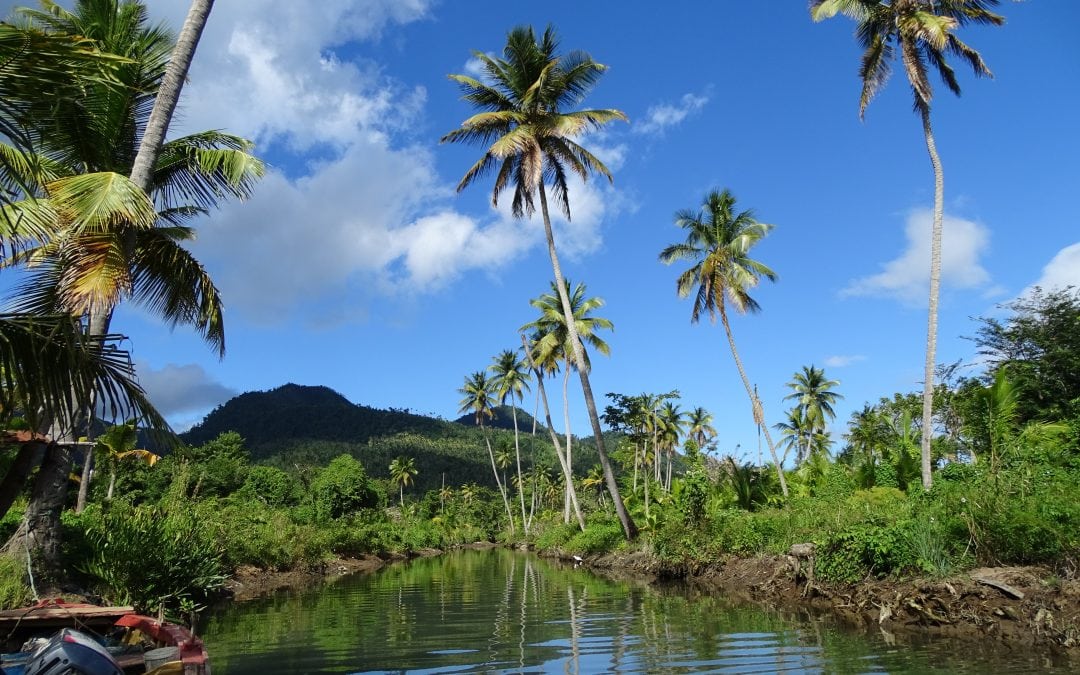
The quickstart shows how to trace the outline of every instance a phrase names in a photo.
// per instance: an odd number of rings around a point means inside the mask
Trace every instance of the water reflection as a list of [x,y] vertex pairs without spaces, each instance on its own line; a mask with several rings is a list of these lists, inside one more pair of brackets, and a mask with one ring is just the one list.
[[942,642],[900,647],[844,632],[825,619],[797,621],[763,609],[735,605],[687,587],[652,587],[636,582],[603,580],[582,568],[574,569],[511,551],[460,551],[391,567],[373,575],[358,576],[302,592],[283,593],[267,599],[225,607],[207,617],[204,632],[218,675],[381,672],[448,673],[504,671],[534,673],[710,673],[1043,672],[1055,664],[1038,654],[991,654]]

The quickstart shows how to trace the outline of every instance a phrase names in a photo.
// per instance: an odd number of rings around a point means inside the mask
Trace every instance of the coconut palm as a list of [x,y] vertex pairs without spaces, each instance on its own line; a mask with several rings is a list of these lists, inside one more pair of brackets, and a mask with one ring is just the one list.
[[686,415],[677,404],[669,400],[657,412],[657,421],[661,430],[660,445],[666,455],[666,472],[663,482],[665,490],[670,491],[673,459],[676,447],[678,446],[686,424]]
[[704,199],[701,212],[688,209],[675,213],[675,224],[687,231],[686,242],[665,247],[658,258],[667,265],[685,259],[694,263],[677,278],[677,292],[680,297],[687,297],[693,290],[695,295],[690,322],[697,323],[703,311],[707,311],[712,321],[719,315],[737,368],[751,402],[755,422],[764,433],[777,473],[783,496],[788,496],[782,465],[779,461],[764,416],[762,405],[751,385],[737,351],[727,312],[728,302],[738,313],[759,312],[761,307],[748,293],[764,278],[775,281],[776,273],[764,264],[749,257],[750,249],[774,227],[757,221],[750,210],[735,212],[735,198],[729,190],[711,191]]
[[792,381],[785,385],[793,391],[784,400],[795,400],[803,416],[815,432],[824,432],[827,423],[835,418],[834,403],[844,397],[833,390],[840,382],[826,379],[823,369],[818,369],[812,365],[794,374]]
[[494,375],[494,383],[500,405],[505,406],[508,397],[511,405],[514,433],[514,442],[519,500],[522,514],[523,528],[528,535],[527,517],[524,498],[521,463],[520,439],[516,409],[525,392],[529,391],[529,372],[527,366],[516,350],[505,350],[495,357],[494,363],[489,368]]
[[[201,265],[182,245],[194,236],[186,222],[229,197],[245,197],[264,167],[251,153],[249,141],[212,130],[161,144],[167,120],[152,120],[152,108],[159,107],[159,88],[168,79],[166,71],[177,63],[170,33],[161,26],[148,26],[147,10],[141,3],[110,0],[83,0],[71,11],[43,1],[44,11],[19,10],[32,24],[51,33],[81,35],[102,50],[125,58],[116,70],[120,86],[90,81],[79,95],[58,105],[55,117],[63,123],[42,122],[28,128],[37,156],[16,179],[23,187],[27,198],[11,207],[27,222],[53,218],[54,230],[7,264],[25,263],[31,272],[17,292],[16,309],[32,313],[64,312],[86,317],[89,336],[102,336],[108,331],[114,308],[124,298],[140,303],[172,324],[189,323],[222,355],[225,349],[221,302],[217,289]],[[81,211],[61,208],[56,185],[59,179],[91,185],[90,179],[108,176],[109,183],[153,196],[152,219],[114,218],[95,228],[80,226]],[[133,173],[139,147],[153,161],[150,176],[134,181],[119,180],[119,174]],[[142,138],[144,129],[161,135],[155,142]],[[89,461],[83,466],[84,486],[89,483]],[[65,438],[63,429],[55,428],[52,435]],[[187,61],[195,48],[189,39]],[[145,198],[132,194],[131,202]]]
[[[60,310],[89,317],[90,335],[107,332],[113,309],[124,297],[143,305],[172,324],[185,323],[194,326],[221,355],[225,347],[220,297],[205,271],[182,245],[194,236],[186,221],[218,205],[222,199],[247,197],[264,167],[251,153],[251,142],[215,130],[178,138],[162,146],[143,191],[152,196],[158,215],[150,227],[121,218],[94,230],[68,226],[63,217],[56,232],[16,259],[31,266],[31,275],[19,292],[19,309],[36,312]],[[56,111],[63,124],[43,123],[29,130],[43,173],[21,176],[28,187],[24,210],[30,214],[51,206],[50,182],[58,178],[98,172],[130,173],[173,51],[172,35],[162,26],[149,26],[146,7],[138,3],[112,0],[82,0],[73,13],[46,2],[46,11],[21,10],[31,23],[53,33],[83,35],[101,49],[128,59],[117,71],[122,87],[90,83],[83,96],[68,101]]]
[[[568,461],[568,457],[564,454],[559,437],[554,428],[544,382],[546,375],[557,372],[556,354],[552,350],[547,356],[547,361],[539,364],[534,356],[538,349],[541,338],[539,331],[532,333],[532,340],[526,339],[524,331],[521,335],[522,346],[529,366],[536,377],[538,397],[538,402],[543,404],[546,425],[567,486],[566,492],[580,528],[584,532],[585,524],[578,501],[572,478],[572,469]],[[537,466],[533,468],[536,476]],[[533,493],[537,494],[538,488]]]
[[710,441],[717,436],[717,430],[712,426],[713,416],[707,410],[699,406],[691,410],[687,416],[687,435],[691,439],[698,445],[698,448],[703,450]]
[[616,120],[627,120],[625,114],[615,109],[566,110],[579,104],[607,68],[593,60],[586,52],[576,51],[560,56],[555,31],[549,26],[538,40],[531,27],[517,27],[508,34],[502,58],[474,52],[484,73],[481,80],[467,75],[450,75],[463,91],[463,98],[481,110],[443,137],[442,141],[486,144],[485,154],[468,170],[458,185],[459,191],[493,170],[496,176],[492,196],[493,204],[505,188],[513,188],[512,211],[515,217],[531,216],[539,203],[557,291],[571,336],[571,346],[605,479],[627,539],[636,537],[636,528],[620,499],[618,484],[604,446],[599,419],[581,343],[577,335],[569,294],[564,284],[552,229],[547,196],[547,184],[564,216],[570,217],[568,170],[584,180],[593,172],[611,179],[610,171],[602,162],[576,141],[581,135]]
[[960,88],[953,69],[946,60],[946,55],[953,55],[968,63],[976,76],[993,76],[979,53],[957,38],[954,31],[968,23],[1002,25],[1005,19],[988,9],[998,4],[998,0],[810,0],[810,11],[813,21],[821,21],[842,13],[857,22],[856,36],[864,50],[860,72],[862,87],[858,111],[862,119],[869,103],[890,77],[893,60],[898,52],[914,97],[914,106],[921,118],[925,141],[932,166],[935,186],[931,249],[927,344],[924,373],[921,449],[922,486],[929,491],[932,484],[931,465],[932,409],[937,331],[938,300],[941,270],[941,243],[944,199],[943,172],[932,131],[930,114],[933,92],[929,77],[929,70],[936,70],[947,88],[960,96]]
[[[561,361],[564,365],[563,390],[566,462],[572,476],[572,436],[570,424],[568,392],[570,373],[575,367],[572,340],[586,341],[591,348],[605,355],[610,355],[610,346],[597,334],[600,329],[613,329],[613,323],[605,318],[594,316],[593,311],[603,306],[604,301],[600,297],[587,298],[585,284],[578,283],[570,294],[570,280],[564,281],[570,300],[572,323],[568,326],[556,286],[552,281],[552,292],[529,301],[531,305],[540,311],[540,318],[523,326],[521,330],[533,330],[537,335],[535,361],[544,364]],[[583,346],[580,350],[586,369],[592,368],[588,351]],[[564,520],[569,523],[570,495],[568,491],[564,503]],[[567,487],[573,484],[572,479],[566,482]]]
[[477,371],[465,378],[464,386],[457,391],[463,396],[460,402],[459,412],[473,412],[476,425],[480,427],[486,446],[496,483],[508,515],[510,529],[512,535],[515,531],[513,514],[505,488],[499,474],[494,453],[487,430],[484,425],[484,419],[491,419],[494,415],[493,407],[495,399],[495,390],[493,381],[488,378],[485,371]]
[[391,461],[389,468],[391,480],[399,486],[399,496],[401,508],[404,509],[404,504],[403,491],[404,487],[413,483],[413,477],[418,474],[414,458],[402,456],[400,456]]
[[784,449],[784,454],[781,462],[786,461],[789,452],[794,450],[796,464],[800,464],[807,456],[814,432],[814,427],[802,408],[797,406],[788,411],[788,420],[772,425],[774,429],[781,432],[781,445]]
[[[106,496],[106,500],[112,500],[114,493],[117,469],[121,461],[135,459],[152,466],[161,458],[149,450],[137,448],[138,440],[138,432],[135,419],[131,419],[123,424],[113,426],[108,429],[96,440],[93,451],[107,461],[110,471],[110,478]],[[88,483],[89,475],[83,478]],[[82,494],[82,485],[80,485],[80,494]]]

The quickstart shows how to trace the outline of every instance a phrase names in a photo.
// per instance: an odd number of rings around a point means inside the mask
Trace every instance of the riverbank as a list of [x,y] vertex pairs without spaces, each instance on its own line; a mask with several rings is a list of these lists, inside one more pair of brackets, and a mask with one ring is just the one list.
[[[883,633],[887,640],[919,634],[971,640],[989,640],[1008,647],[1045,648],[1076,658],[1080,657],[1080,581],[1060,579],[1045,567],[1012,567],[984,568],[942,579],[865,580],[848,585],[809,580],[804,572],[796,572],[795,559],[788,556],[730,557],[716,562],[691,566],[669,564],[641,550],[580,556],[580,563],[611,577],[644,577],[654,580],[683,580],[706,591],[787,611],[830,612],[845,624],[858,629]],[[579,562],[575,558],[547,551],[541,555]]]
[[[415,558],[441,555],[444,551],[434,548],[424,548],[404,554],[395,553],[369,554],[352,557],[337,557],[314,566],[283,570],[268,570],[249,565],[241,566],[227,581],[223,589],[225,597],[234,601],[246,601],[287,589],[303,589],[322,583],[331,583],[337,579],[355,574],[372,573],[390,564],[407,561]],[[498,547],[492,542],[476,542],[454,548],[483,550]]]

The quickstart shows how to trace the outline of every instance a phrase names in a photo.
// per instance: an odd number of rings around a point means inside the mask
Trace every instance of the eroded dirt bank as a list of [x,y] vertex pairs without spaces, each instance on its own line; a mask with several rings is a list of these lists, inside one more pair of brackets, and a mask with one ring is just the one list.
[[583,563],[601,572],[618,577],[628,576],[684,580],[708,591],[785,610],[830,612],[846,624],[885,634],[886,638],[920,633],[1000,643],[1005,646],[1047,648],[1080,660],[1080,580],[1061,580],[1049,570],[1041,567],[984,568],[942,580],[869,580],[854,584],[833,584],[807,580],[806,563],[797,575],[793,558],[785,556],[733,558],[702,565],[667,564],[646,553],[638,551],[584,557]]

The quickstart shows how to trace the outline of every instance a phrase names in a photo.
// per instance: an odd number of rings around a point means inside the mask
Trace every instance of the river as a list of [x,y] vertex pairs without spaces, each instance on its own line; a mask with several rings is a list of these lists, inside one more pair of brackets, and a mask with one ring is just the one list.
[[376,573],[349,577],[301,591],[281,592],[271,597],[217,608],[203,617],[202,633],[211,653],[215,675],[258,675],[334,673],[463,673],[467,672],[594,673],[1005,673],[1066,671],[1045,654],[943,640],[907,640],[902,644],[886,634],[857,634],[841,628],[827,617],[789,617],[770,610],[728,602],[685,585],[654,586],[632,581],[613,581],[574,567],[507,550],[461,551],[390,566]]

